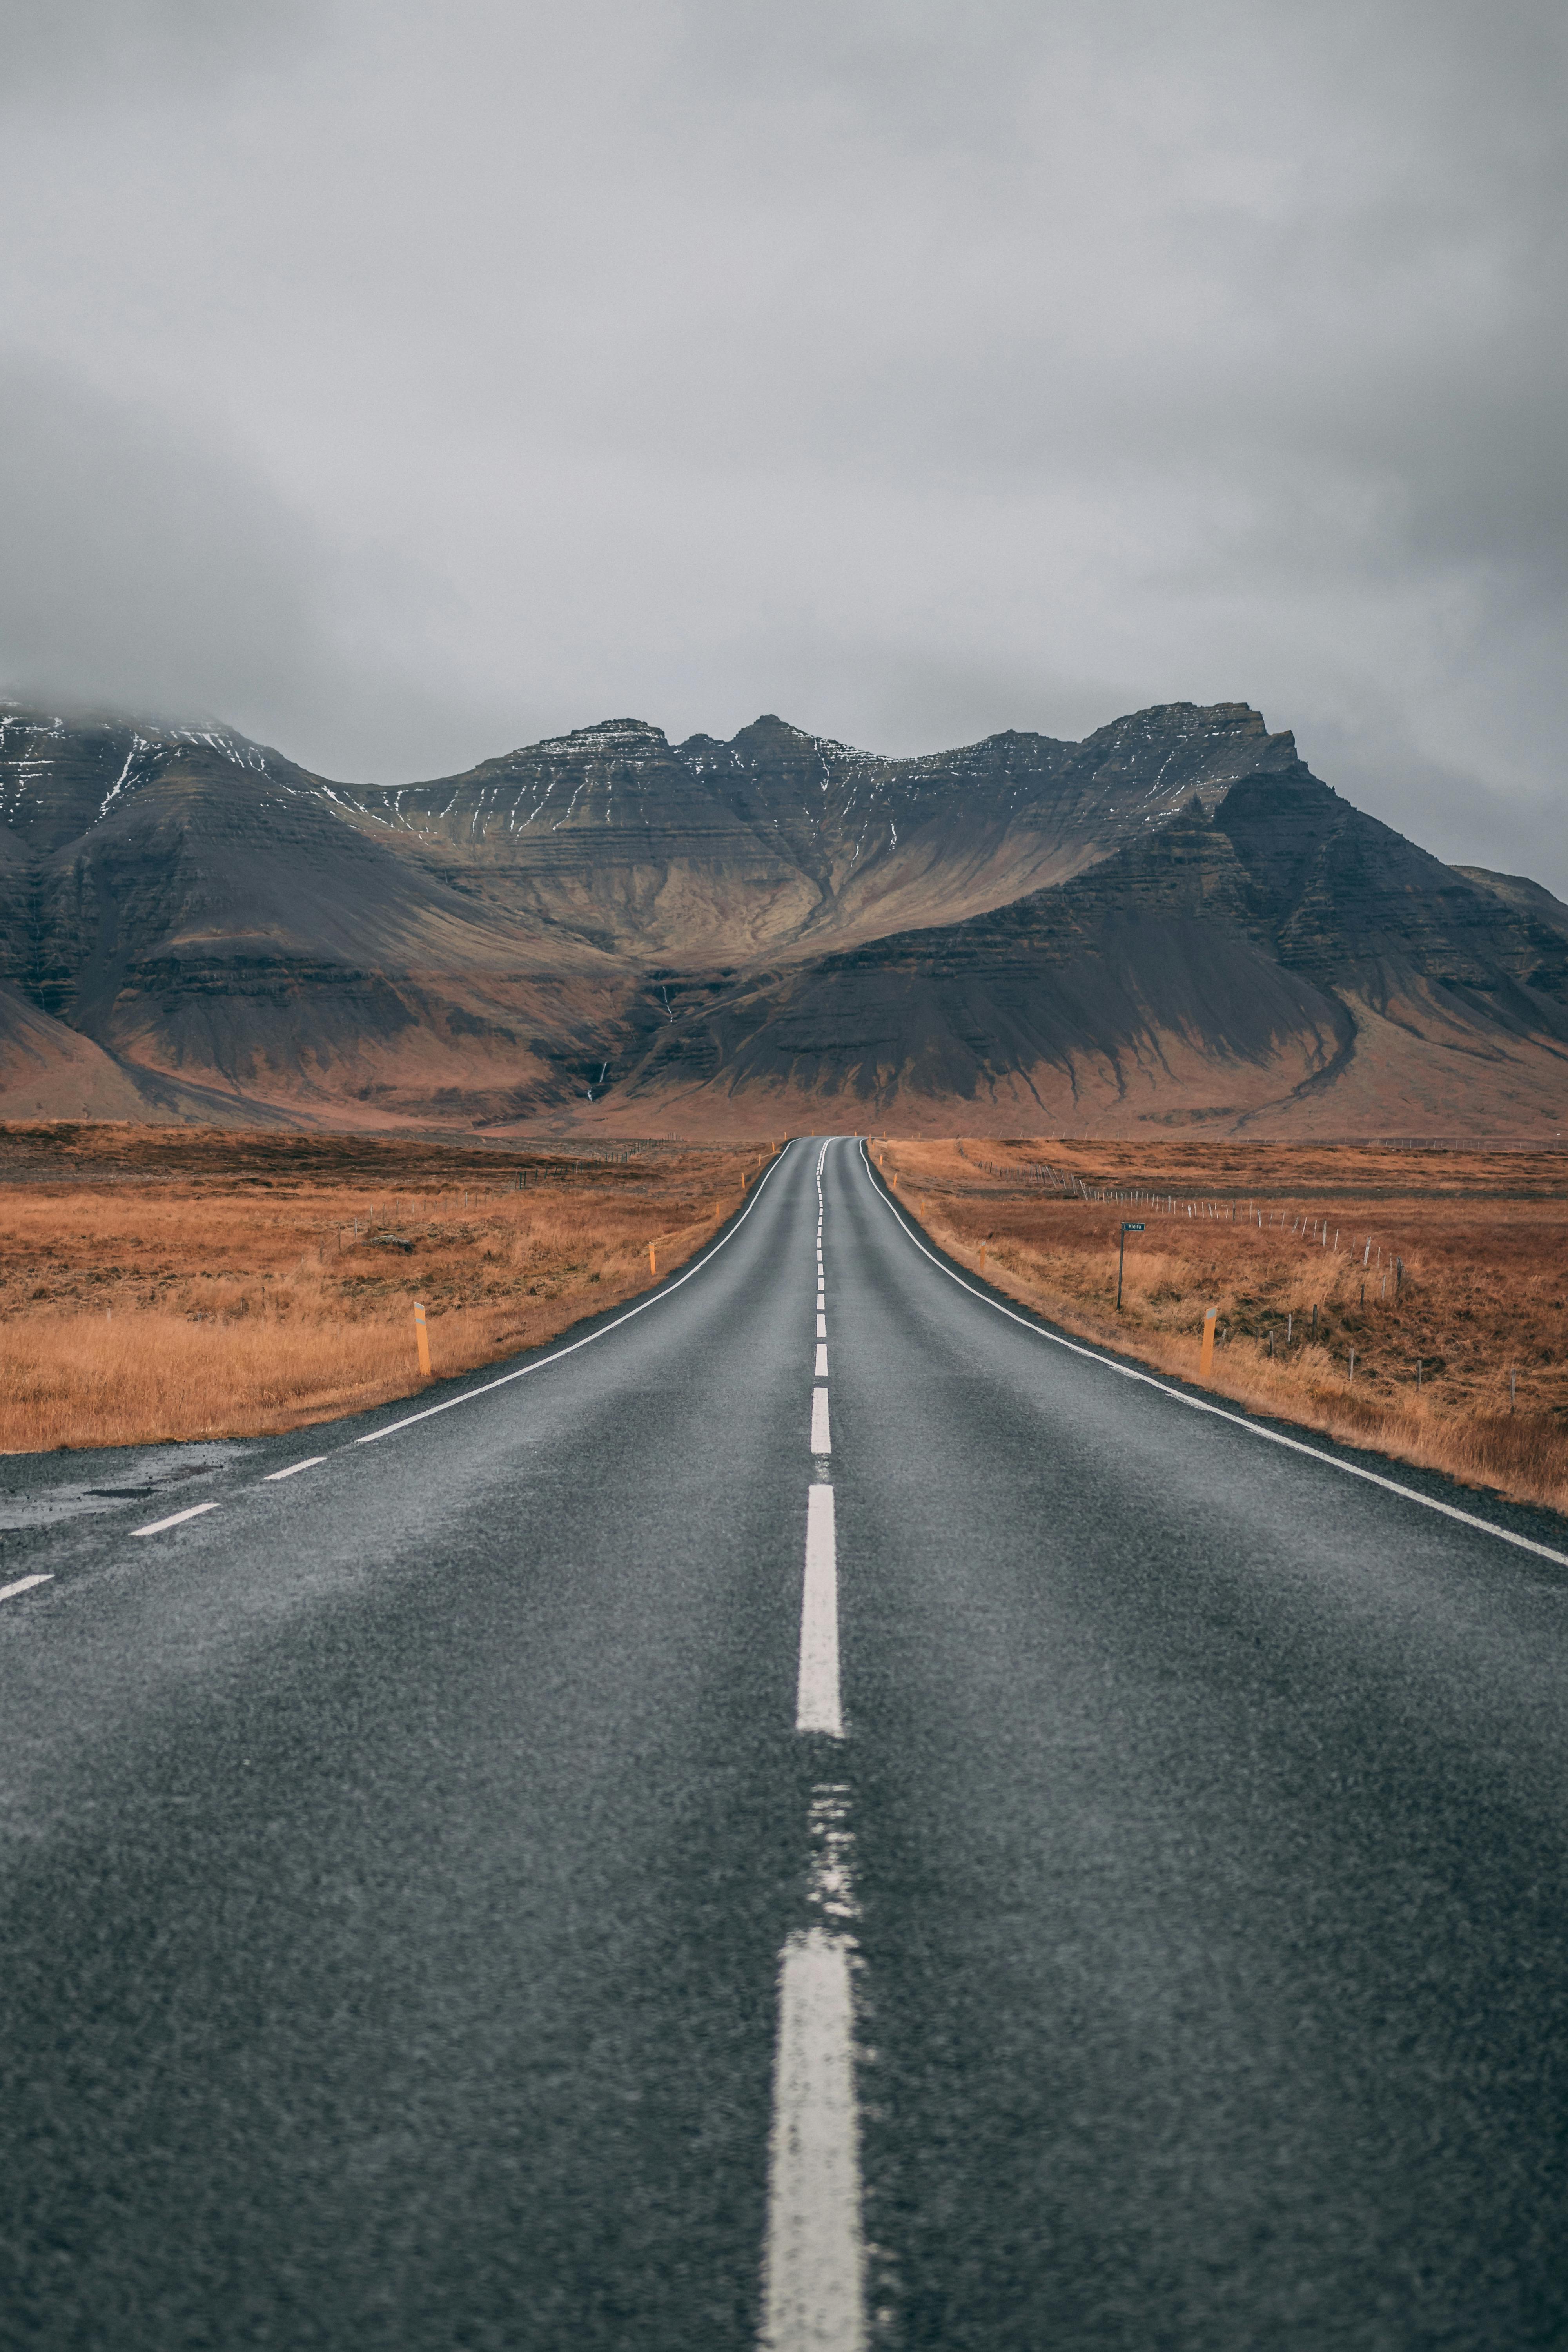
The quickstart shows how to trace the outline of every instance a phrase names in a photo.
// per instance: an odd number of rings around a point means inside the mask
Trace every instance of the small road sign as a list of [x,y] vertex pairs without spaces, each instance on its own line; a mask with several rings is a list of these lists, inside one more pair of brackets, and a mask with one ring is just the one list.
[[1125,1240],[1127,1234],[1143,1231],[1145,1227],[1142,1222],[1135,1223],[1124,1222],[1121,1225],[1119,1250],[1117,1311],[1121,1312],[1122,1294],[1122,1279],[1124,1260]]

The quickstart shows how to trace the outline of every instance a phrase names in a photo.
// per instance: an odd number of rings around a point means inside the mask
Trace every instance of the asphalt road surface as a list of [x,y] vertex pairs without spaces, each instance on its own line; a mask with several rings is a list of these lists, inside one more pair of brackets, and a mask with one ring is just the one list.
[[922,1248],[853,1143],[799,1141],[696,1266],[582,1340],[302,1439],[1,1465],[0,2334],[14,2347],[1512,2347],[1568,2342],[1568,1562],[1560,1525],[1324,1447],[1308,1451],[1052,1338]]

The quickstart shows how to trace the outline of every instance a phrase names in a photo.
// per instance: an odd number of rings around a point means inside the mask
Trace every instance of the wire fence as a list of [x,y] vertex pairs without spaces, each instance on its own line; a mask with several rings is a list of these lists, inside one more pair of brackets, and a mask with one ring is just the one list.
[[[1303,1248],[1327,1252],[1342,1272],[1359,1267],[1363,1275],[1361,1300],[1341,1303],[1333,1311],[1342,1315],[1346,1307],[1405,1304],[1414,1286],[1402,1255],[1373,1234],[1357,1231],[1331,1215],[1266,1202],[1097,1184],[1045,1159],[997,1162],[959,1142],[956,1150],[968,1167],[1015,1190],[1033,1191],[1085,1204],[1140,1208],[1144,1219],[1165,1218],[1191,1226],[1212,1224],[1250,1229],[1298,1241]],[[1308,1347],[1323,1347],[1341,1364],[1348,1383],[1374,1370],[1373,1352],[1363,1331],[1330,1330],[1330,1308],[1310,1301],[1299,1307],[1263,1310],[1240,1326],[1241,1333],[1262,1346],[1270,1359]],[[1448,1369],[1440,1337],[1432,1353],[1401,1356],[1398,1374],[1382,1366],[1386,1378],[1405,1380],[1419,1395]],[[1491,1369],[1500,1394],[1505,1382],[1509,1414],[1516,1412],[1518,1381],[1525,1366],[1507,1359]],[[1222,1344],[1238,1334],[1227,1325],[1217,1333]],[[1542,1147],[1510,1144],[1489,1148],[1534,1150]],[[1410,1142],[1410,1149],[1450,1148]]]

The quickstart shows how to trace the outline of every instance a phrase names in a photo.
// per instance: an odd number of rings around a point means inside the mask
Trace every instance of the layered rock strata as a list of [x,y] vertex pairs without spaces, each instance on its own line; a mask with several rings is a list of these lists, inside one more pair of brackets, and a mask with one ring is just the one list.
[[775,1124],[1046,1127],[1178,1119],[1391,1129],[1446,1112],[1490,1125],[1560,1117],[1568,1063],[1568,909],[1526,878],[1450,869],[1338,798],[1247,705],[1168,706],[1123,718],[1078,744],[1012,731],[951,752],[898,761],[859,752],[765,717],[727,742],[616,720],[510,753],[459,775],[401,788],[336,784],[229,730],[0,709],[0,1112],[50,1115],[512,1126],[545,1118],[734,1131]]

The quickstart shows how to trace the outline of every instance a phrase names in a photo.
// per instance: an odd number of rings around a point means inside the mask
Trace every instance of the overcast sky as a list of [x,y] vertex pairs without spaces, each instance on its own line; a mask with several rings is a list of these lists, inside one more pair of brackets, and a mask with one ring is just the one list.
[[763,710],[884,751],[931,750],[1010,726],[1072,736],[1153,701],[1248,699],[1338,787],[1445,856],[1525,871],[1568,890],[1563,222],[1568,16],[1560,2],[1000,0],[4,0],[0,7],[0,674],[13,688],[148,709],[208,709],[332,774],[392,780],[450,771],[507,746],[615,714],[727,735]]

